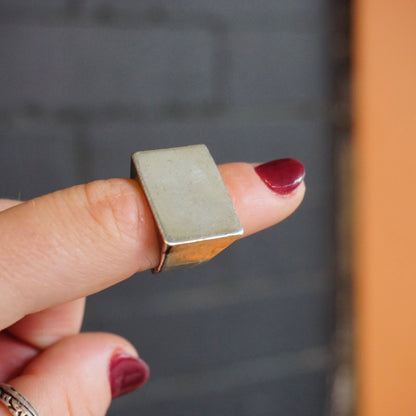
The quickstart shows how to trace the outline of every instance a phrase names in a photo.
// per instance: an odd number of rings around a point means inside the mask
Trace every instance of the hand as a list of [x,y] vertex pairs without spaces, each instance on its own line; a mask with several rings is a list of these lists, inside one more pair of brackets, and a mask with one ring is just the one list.
[[[85,297],[117,283],[137,272],[152,268],[158,264],[160,249],[153,219],[143,193],[135,181],[127,179],[111,179],[73,187],[21,203],[9,200],[0,200],[0,330],[0,382],[7,382],[27,397],[40,416],[53,415],[105,415],[112,398],[137,388],[147,380],[149,370],[132,345],[118,336],[104,333],[79,334],[84,311]],[[260,166],[256,171],[253,165],[240,163],[223,165],[219,167],[240,219],[246,236],[277,223],[292,213],[300,203],[304,194],[303,167],[296,161],[285,161]],[[0,404],[0,416],[10,415],[6,407]]]

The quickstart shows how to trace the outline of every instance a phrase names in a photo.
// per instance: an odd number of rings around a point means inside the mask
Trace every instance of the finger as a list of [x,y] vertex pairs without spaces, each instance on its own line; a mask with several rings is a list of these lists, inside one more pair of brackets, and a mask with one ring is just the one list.
[[[7,382],[25,396],[35,409],[39,415],[69,415],[73,416],[84,415],[104,416],[113,397],[132,391],[145,383],[149,376],[149,369],[143,361],[137,358],[137,354],[133,347],[126,341],[114,335],[106,334],[81,334],[65,339],[53,345],[32,361],[24,371],[22,375]],[[0,416],[11,416],[7,409],[0,404]]]
[[[11,377],[14,372],[19,372],[38,351],[36,350],[44,348],[64,337],[78,333],[81,327],[85,308],[85,298],[81,298],[37,313],[28,315],[12,326],[8,328],[8,333],[12,334],[13,338],[6,334],[0,335],[0,357],[7,350],[12,352],[14,358],[0,364],[0,379],[4,380]],[[19,205],[22,201],[6,199],[0,199],[0,211]]]
[[7,360],[0,360],[0,382],[4,381],[20,373],[33,358],[42,350],[61,339],[71,335],[79,333],[82,323],[85,306],[85,297],[77,300],[53,307],[37,313],[28,315],[7,329],[7,331],[0,332],[0,357],[7,357]]
[[0,333],[0,382],[4,382],[7,380],[20,374],[27,365],[39,352],[37,349],[19,340],[4,331]]
[[7,332],[30,345],[39,349],[43,349],[53,344],[62,338],[78,333],[81,329],[85,307],[85,298],[81,298],[74,301],[69,302],[32,314],[26,316],[8,328]]
[[[74,301],[33,314],[28,315],[7,330],[10,334],[36,348],[45,348],[63,337],[75,334],[79,332],[81,327],[85,306],[85,298]],[[8,373],[12,367],[14,368],[23,365],[26,361],[26,354],[21,354],[22,350],[30,354],[34,349],[20,342],[18,347],[14,350],[19,352],[18,356],[22,359],[16,359],[8,362],[9,365],[7,369]],[[0,199],[0,211],[19,205],[22,201],[6,199]],[[8,340],[7,348],[11,342],[18,340]],[[6,345],[2,344],[0,349]]]
[[22,201],[7,199],[0,199],[0,211],[2,211],[12,207],[20,204]]
[[[32,200],[0,213],[0,273],[2,284],[0,299],[4,312],[0,319],[0,325],[7,326],[28,314],[99,291],[128,277],[136,272],[154,267],[158,264],[160,253],[158,237],[152,214],[143,193],[135,181],[126,179],[111,179],[74,187]],[[256,171],[253,165],[239,163],[219,167],[247,235],[282,220],[295,210],[303,198],[304,189],[303,182],[288,195],[282,196],[270,189]]]

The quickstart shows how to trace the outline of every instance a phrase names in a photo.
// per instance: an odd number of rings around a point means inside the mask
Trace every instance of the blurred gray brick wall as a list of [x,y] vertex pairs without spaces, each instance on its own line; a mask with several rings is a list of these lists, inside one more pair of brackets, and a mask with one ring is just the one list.
[[[75,109],[94,109],[113,106],[157,107],[167,103],[197,105],[212,101],[212,69],[213,41],[205,30],[194,30],[191,34],[174,29],[149,29],[145,30],[103,28],[99,27],[57,27],[15,24],[2,26],[0,30],[1,47],[5,50],[7,45],[14,43],[14,49],[9,51],[2,63],[2,70],[5,76],[0,79],[1,107],[18,109],[28,105],[48,111],[64,108]],[[36,73],[38,82],[33,82],[33,78]]]
[[114,401],[109,415],[128,413],[146,416],[220,415],[257,416],[312,416],[325,415],[329,386],[332,297],[332,145],[328,107],[331,73],[329,53],[329,4],[323,0],[213,0],[201,2],[186,0],[47,0],[39,2],[24,0],[0,0],[0,196],[25,199],[66,186],[100,178],[129,175],[129,153],[138,150],[206,142],[218,163],[241,160],[258,161],[290,156],[303,160],[307,170],[307,196],[300,210],[282,224],[239,242],[211,262],[196,269],[159,276],[144,273],[90,298],[84,329],[118,332],[132,341],[152,367],[152,379],[141,391]]

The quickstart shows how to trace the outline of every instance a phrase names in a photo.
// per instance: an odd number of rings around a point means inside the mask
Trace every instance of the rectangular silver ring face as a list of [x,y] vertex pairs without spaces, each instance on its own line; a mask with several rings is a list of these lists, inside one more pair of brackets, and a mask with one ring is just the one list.
[[205,145],[193,145],[183,147],[137,152],[132,155],[132,177],[138,180],[147,198],[159,230],[162,241],[162,252],[160,264],[154,271],[158,272],[179,268],[195,266],[212,258],[243,234],[243,229],[224,183],[216,165],[209,151]]

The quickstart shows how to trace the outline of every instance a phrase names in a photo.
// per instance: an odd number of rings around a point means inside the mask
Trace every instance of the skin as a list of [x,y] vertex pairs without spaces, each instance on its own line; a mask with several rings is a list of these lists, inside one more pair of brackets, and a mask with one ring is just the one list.
[[[111,401],[108,368],[111,357],[115,351],[122,351],[132,356],[138,357],[135,347],[116,335],[100,333],[79,333],[84,312],[85,297],[128,278],[134,273],[155,267],[158,263],[160,249],[152,215],[142,192],[135,181],[127,179],[111,179],[73,187],[37,198],[23,203],[10,200],[0,200],[0,306],[0,382],[8,382],[25,395],[40,415],[55,414],[77,416],[88,414],[99,416],[105,414]],[[268,189],[255,172],[252,164],[235,163],[218,166],[247,236],[282,221],[296,209],[303,199],[305,189],[304,182],[289,195],[281,196]],[[0,405],[0,416],[11,415],[4,406]]]

